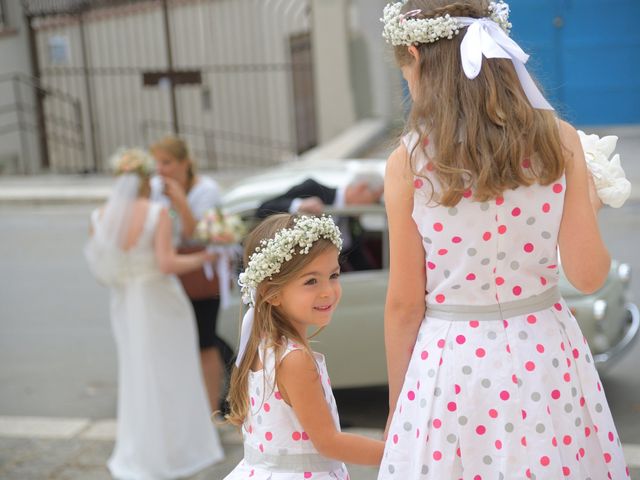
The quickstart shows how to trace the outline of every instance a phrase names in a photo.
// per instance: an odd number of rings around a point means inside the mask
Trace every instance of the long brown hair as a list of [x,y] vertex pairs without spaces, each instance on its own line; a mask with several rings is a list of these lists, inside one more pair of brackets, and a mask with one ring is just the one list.
[[[480,74],[474,79],[467,79],[461,67],[460,44],[466,32],[465,28],[451,39],[442,39],[432,43],[415,45],[419,53],[419,78],[406,130],[416,132],[420,138],[410,153],[413,174],[420,175],[415,165],[415,151],[420,148],[426,156],[425,142],[427,138],[434,148],[435,158],[430,158],[434,173],[441,186],[437,201],[444,206],[455,206],[466,190],[473,189],[474,200],[485,201],[497,197],[506,190],[537,183],[547,185],[558,179],[564,172],[564,155],[554,111],[534,109],[525,96],[511,59],[484,59]],[[479,18],[488,16],[488,0],[408,0],[402,11],[420,10],[419,18],[430,18],[446,15]],[[414,61],[406,46],[396,46],[394,50],[397,63],[402,67]]]
[[[303,346],[306,352],[312,355],[307,339],[300,336],[289,320],[278,307],[274,307],[271,303],[284,286],[296,278],[302,270],[320,254],[335,246],[328,239],[318,239],[312,246],[307,254],[294,254],[290,260],[283,263],[278,273],[260,283],[256,291],[254,323],[244,356],[239,366],[234,368],[231,376],[229,393],[227,397],[229,405],[229,412],[225,417],[228,422],[235,425],[241,425],[247,416],[250,406],[248,387],[248,380],[251,369],[258,355],[261,343],[264,339],[267,348],[273,348],[276,359],[280,358],[287,345],[283,338],[290,339]],[[244,264],[247,265],[250,257],[263,240],[272,239],[279,230],[293,227],[295,216],[287,214],[278,214],[269,217],[260,223],[246,238],[244,249]],[[276,379],[279,365],[276,361]],[[264,388],[263,395],[268,395]]]

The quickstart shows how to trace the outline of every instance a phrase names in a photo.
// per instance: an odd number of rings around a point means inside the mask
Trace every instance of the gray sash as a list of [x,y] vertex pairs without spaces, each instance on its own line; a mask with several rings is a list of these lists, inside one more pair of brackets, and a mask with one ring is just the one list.
[[281,455],[265,454],[248,445],[244,445],[244,458],[245,462],[253,466],[264,468],[270,471],[280,473],[295,472],[293,473],[314,472],[328,472],[340,470],[343,464],[337,461],[331,460],[318,454],[287,454]]

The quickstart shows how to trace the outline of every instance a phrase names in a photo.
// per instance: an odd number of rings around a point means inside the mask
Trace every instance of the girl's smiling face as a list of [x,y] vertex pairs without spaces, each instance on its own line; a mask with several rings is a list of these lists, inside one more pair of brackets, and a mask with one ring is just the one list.
[[279,309],[291,323],[293,327],[297,330],[302,338],[306,338],[307,328],[311,326],[324,327],[330,323],[333,313],[341,297],[342,292],[339,278],[340,270],[338,259],[339,252],[336,248],[332,247],[319,254],[292,280],[286,284],[271,302],[273,306]]

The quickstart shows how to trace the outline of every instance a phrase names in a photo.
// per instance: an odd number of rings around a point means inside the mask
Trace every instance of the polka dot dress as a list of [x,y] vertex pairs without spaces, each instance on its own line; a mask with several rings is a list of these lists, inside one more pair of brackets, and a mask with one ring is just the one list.
[[[265,358],[261,358],[265,369],[250,373],[249,382],[249,389],[251,406],[249,414],[242,428],[245,457],[224,480],[350,480],[346,467],[341,462],[333,462],[337,467],[329,471],[289,471],[281,465],[274,465],[274,460],[285,464],[297,456],[319,456],[317,451],[295,415],[294,411],[283,399],[274,380],[274,351],[268,348]],[[340,429],[337,407],[331,388],[324,357],[320,353],[315,353],[317,365],[326,399],[331,411],[336,429]],[[282,358],[291,352],[302,348],[289,341]],[[247,458],[247,450],[256,454],[249,462]]]
[[[440,480],[585,479],[629,479],[620,441],[589,349],[576,321],[562,299],[547,308],[497,320],[476,320],[471,313],[467,318],[445,319],[427,314],[421,325],[389,433],[378,480],[436,479]],[[413,217],[421,234],[426,255],[427,304],[435,306],[465,305],[478,306],[502,304],[539,295],[558,284],[557,238],[562,214],[565,186],[564,177],[548,186],[535,185],[505,192],[500,198],[485,202],[474,201],[470,190],[455,208],[430,203],[431,183],[416,175]],[[417,168],[438,188],[432,166],[421,152]],[[418,138],[414,133],[403,140],[410,152]],[[426,141],[427,154],[434,154]]]

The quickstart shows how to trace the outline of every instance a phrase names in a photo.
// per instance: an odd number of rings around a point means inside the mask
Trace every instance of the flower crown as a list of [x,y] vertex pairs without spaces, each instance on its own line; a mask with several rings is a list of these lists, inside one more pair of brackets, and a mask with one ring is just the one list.
[[152,157],[144,150],[137,148],[126,149],[122,148],[117,151],[111,158],[110,163],[115,175],[118,175],[128,173],[135,173],[141,176],[150,176],[153,172],[155,167],[155,163]]
[[290,260],[294,254],[307,254],[314,243],[322,238],[329,240],[341,251],[342,245],[341,233],[330,216],[314,217],[301,216],[294,219],[294,227],[279,230],[272,239],[262,240],[251,256],[244,272],[239,275],[238,283],[241,287],[243,303],[254,305],[255,301],[254,295],[255,290],[261,282],[279,272],[283,263]]
[[[408,46],[423,43],[432,43],[444,38],[449,39],[458,34],[462,27],[456,19],[448,14],[432,18],[414,18],[423,13],[418,8],[402,14],[401,10],[408,0],[403,0],[388,4],[383,11],[383,17],[379,20],[384,23],[382,36],[387,42],[394,46],[404,45]],[[509,5],[502,0],[490,3],[487,17],[495,22],[508,34],[512,25],[508,20],[509,12]]]

